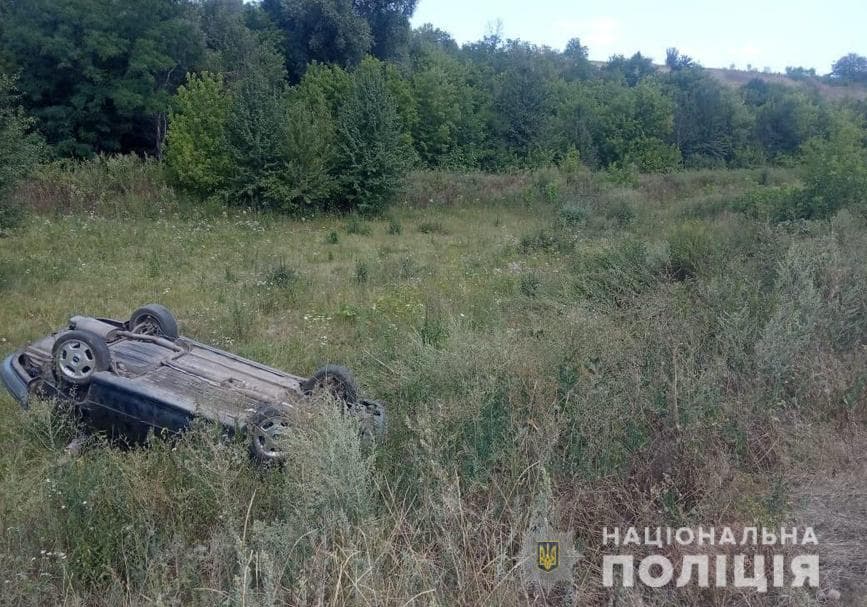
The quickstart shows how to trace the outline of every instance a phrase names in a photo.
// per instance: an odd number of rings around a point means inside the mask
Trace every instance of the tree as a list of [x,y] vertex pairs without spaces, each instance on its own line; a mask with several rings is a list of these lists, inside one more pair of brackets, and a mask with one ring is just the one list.
[[564,64],[563,71],[564,77],[569,80],[587,80],[593,75],[593,66],[590,64],[588,56],[588,48],[582,45],[578,38],[572,38],[568,42],[562,55]]
[[803,176],[804,188],[791,207],[786,210],[787,218],[829,218],[842,207],[857,207],[867,212],[867,148],[865,144],[867,136],[859,119],[845,111],[833,115],[831,132],[828,138],[815,137],[803,146]]
[[757,140],[767,152],[769,158],[796,154],[803,143],[817,134],[818,112],[817,108],[803,93],[778,86],[772,88],[767,101],[756,109],[755,122],[755,131]]
[[867,57],[861,56],[854,53],[850,53],[839,59],[833,64],[830,76],[833,82],[845,83],[867,83]]
[[784,71],[788,77],[794,80],[807,80],[816,78],[817,74],[815,68],[805,68],[801,66],[796,67],[792,66],[787,66]]
[[622,78],[629,87],[635,86],[644,79],[655,74],[656,70],[651,58],[645,57],[639,52],[628,59],[621,55],[613,55],[603,69],[603,73],[607,74],[609,77],[617,79]]
[[354,10],[368,22],[372,36],[372,44],[371,51],[374,56],[382,60],[400,60],[407,54],[410,36],[410,20],[415,10],[418,0],[353,0]]
[[84,156],[99,152],[136,151],[159,155],[166,126],[166,115],[170,98],[187,73],[198,66],[203,56],[202,36],[193,17],[191,1],[185,0],[119,0],[109,3],[98,0],[30,0],[11,4],[4,13],[3,44],[16,70],[21,73],[20,87],[25,105],[37,120],[38,127],[59,153]]
[[[264,73],[267,79],[276,81],[286,78],[284,59],[279,49],[282,40],[279,34],[274,30],[260,6],[256,4],[247,4],[240,0],[203,0],[199,9],[201,26],[204,36],[206,51],[204,63],[206,71],[221,74],[225,82],[231,85],[255,70]],[[261,25],[264,19],[267,25]]]
[[280,206],[280,199],[274,196],[273,175],[281,170],[288,138],[284,91],[281,85],[270,81],[261,73],[255,72],[240,82],[235,93],[227,130],[227,143],[232,165],[232,173],[228,180],[228,188],[232,202],[257,208],[276,208]]
[[693,59],[687,55],[683,54],[675,47],[666,48],[666,66],[672,71],[677,71],[696,66]]
[[233,101],[221,75],[207,73],[189,75],[186,84],[179,87],[173,109],[170,114],[166,159],[167,165],[177,181],[183,186],[202,195],[207,196],[224,191],[233,172],[232,159],[228,148],[227,131],[229,116]]
[[515,40],[510,40],[502,50],[497,51],[491,56],[492,68],[498,72],[490,79],[492,90],[492,107],[490,128],[495,149],[490,152],[496,155],[495,161],[499,166],[541,161],[546,152],[545,141],[554,107],[553,84],[556,80],[556,63],[547,50]]
[[734,159],[736,150],[746,145],[749,131],[748,114],[741,100],[734,91],[729,90],[698,66],[670,73],[667,84],[675,104],[674,127],[674,142],[683,154],[685,164],[696,167],[723,166]]
[[15,223],[19,215],[18,210],[7,197],[11,189],[18,180],[26,176],[44,155],[44,145],[40,136],[32,132],[33,120],[25,115],[18,103],[18,97],[12,78],[0,72],[0,230],[6,229]]
[[346,68],[356,66],[370,49],[372,43],[370,27],[365,19],[355,11],[352,0],[263,0],[262,7],[281,32],[287,71],[292,82],[298,82],[303,75],[308,64],[314,61],[333,64]]
[[337,140],[338,154],[336,172],[339,176],[341,200],[337,203],[340,210],[357,210],[364,213],[379,213],[385,209],[397,193],[403,176],[408,167],[409,151],[402,136],[402,128],[395,101],[389,91],[383,67],[379,62],[371,60],[364,62],[354,74],[349,96],[339,111],[337,125]]

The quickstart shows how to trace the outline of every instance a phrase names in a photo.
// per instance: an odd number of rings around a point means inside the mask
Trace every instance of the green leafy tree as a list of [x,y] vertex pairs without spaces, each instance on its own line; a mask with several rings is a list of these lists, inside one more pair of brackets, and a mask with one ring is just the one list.
[[527,163],[543,163],[551,160],[546,145],[546,135],[550,129],[550,121],[554,108],[553,84],[555,80],[556,66],[554,59],[547,53],[534,46],[517,41],[510,41],[503,50],[494,53],[491,67],[498,72],[491,78],[492,94],[491,133],[496,163],[500,166]]
[[233,100],[224,83],[222,75],[206,73],[189,75],[186,84],[179,87],[172,111],[170,115],[166,157],[167,165],[178,182],[189,189],[207,196],[224,190],[233,172],[233,165],[227,142],[227,129]]
[[666,59],[665,63],[670,71],[678,71],[696,66],[695,62],[690,56],[683,54],[675,47],[666,48]]
[[795,155],[802,144],[812,137],[818,135],[818,109],[802,92],[783,89],[783,87],[775,87],[766,102],[756,109],[755,122],[755,132],[757,140],[770,158]]
[[462,118],[459,87],[442,67],[434,66],[418,72],[413,77],[413,88],[418,104],[419,117],[413,130],[413,137],[419,157],[426,166],[435,167],[446,163],[458,143],[457,134]]
[[656,70],[651,58],[645,57],[640,53],[636,53],[628,59],[622,55],[615,55],[611,57],[603,69],[603,74],[610,78],[621,79],[630,87],[635,86],[643,80],[655,74]]
[[376,57],[383,60],[399,60],[404,58],[408,50],[410,35],[410,20],[415,10],[418,0],[352,0],[355,12],[365,18],[369,25],[372,36],[371,52]]
[[8,5],[5,11],[2,44],[15,69],[21,73],[20,87],[25,105],[37,120],[38,127],[59,153],[87,156],[97,152],[136,151],[159,155],[166,127],[166,115],[171,97],[188,72],[196,69],[203,56],[203,40],[193,15],[192,3],[187,0],[119,0],[110,3],[98,0],[29,0]]
[[671,72],[668,81],[668,87],[675,104],[674,123],[674,142],[681,151],[686,165],[695,167],[724,166],[735,159],[737,151],[748,143],[750,126],[749,114],[737,94],[720,83],[698,66]]
[[836,82],[845,84],[850,83],[867,83],[867,57],[862,56],[854,53],[850,53],[840,58],[833,64],[830,76],[832,82]]
[[339,110],[337,124],[337,174],[340,180],[340,198],[338,206],[341,210],[356,210],[366,213],[379,213],[386,209],[398,191],[411,153],[407,148],[396,103],[389,90],[387,80],[380,63],[371,61],[363,64],[353,75],[353,82],[347,99]]
[[858,208],[863,212],[867,211],[867,136],[861,121],[847,112],[834,115],[831,135],[827,138],[816,137],[806,143],[803,150],[804,172],[803,176],[804,190],[787,211],[790,218],[828,218],[841,208],[846,207]]
[[816,68],[806,68],[802,66],[787,66],[784,71],[788,77],[794,80],[809,80],[817,78]]
[[18,103],[18,97],[12,78],[0,71],[0,231],[9,228],[16,222],[20,215],[19,210],[8,197],[11,189],[17,181],[26,176],[44,155],[44,145],[40,136],[32,131],[33,120],[26,115]]
[[232,165],[232,174],[227,181],[230,199],[233,203],[257,208],[279,208],[281,201],[274,194],[274,174],[282,170],[285,159],[286,143],[288,138],[284,87],[280,84],[269,81],[262,73],[254,72],[238,84],[234,97],[227,129],[228,150]]
[[370,27],[367,21],[355,11],[352,0],[263,0],[262,7],[282,33],[286,68],[293,83],[301,79],[309,63],[314,61],[337,65],[345,69],[358,65],[366,53],[370,50],[372,42]]
[[587,47],[582,45],[578,38],[574,38],[569,40],[562,55],[563,63],[562,71],[565,78],[571,80],[586,80],[593,76],[594,69],[589,60],[589,52]]
[[282,211],[294,213],[319,210],[327,207],[338,186],[334,172],[335,152],[334,148],[335,128],[326,106],[318,104],[298,95],[293,95],[287,100],[284,152],[281,164],[265,178],[265,184],[267,195],[274,205]]
[[352,75],[338,66],[314,63],[309,66],[296,90],[310,102],[323,104],[332,117],[336,118],[339,109],[348,96],[352,86]]
[[202,0],[199,10],[201,27],[204,35],[206,50],[205,66],[207,71],[221,74],[227,84],[231,85],[254,70],[264,73],[267,79],[276,81],[286,77],[283,55],[278,51],[282,39],[269,20],[259,4],[247,4],[241,0]]

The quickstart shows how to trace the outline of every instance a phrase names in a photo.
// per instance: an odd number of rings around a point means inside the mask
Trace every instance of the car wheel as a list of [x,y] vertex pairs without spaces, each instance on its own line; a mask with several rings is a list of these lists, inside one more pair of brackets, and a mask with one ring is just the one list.
[[129,322],[129,330],[134,333],[168,338],[169,339],[176,339],[179,335],[177,321],[171,312],[165,307],[159,304],[148,304],[136,310],[131,316]]
[[100,336],[86,330],[73,330],[62,334],[57,338],[53,346],[52,353],[54,368],[58,378],[64,382],[79,385],[85,385],[90,382],[94,373],[107,370],[111,365],[111,356],[105,340]]
[[264,406],[256,411],[250,418],[247,425],[247,430],[250,440],[250,447],[253,458],[258,462],[265,465],[284,463],[288,455],[286,449],[285,440],[291,430],[291,425],[283,412],[276,408],[268,406]]
[[318,369],[309,379],[302,383],[301,389],[307,396],[318,392],[327,391],[335,398],[348,404],[357,403],[358,393],[357,384],[351,372],[343,366],[329,364]]

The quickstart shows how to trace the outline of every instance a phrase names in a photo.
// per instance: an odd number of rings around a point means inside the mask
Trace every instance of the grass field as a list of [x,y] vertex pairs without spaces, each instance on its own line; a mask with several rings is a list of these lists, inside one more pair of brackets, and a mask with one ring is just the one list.
[[[575,532],[584,552],[569,599],[580,605],[820,605],[839,592],[843,602],[863,600],[865,555],[858,542],[867,535],[867,439],[867,228],[864,217],[844,209],[829,222],[767,223],[744,209],[751,195],[796,179],[786,171],[728,171],[645,177],[635,186],[620,186],[590,175],[458,176],[415,174],[402,202],[386,218],[316,217],[304,220],[252,214],[190,211],[160,188],[48,202],[0,241],[0,343],[5,353],[64,324],[75,313],[124,318],[140,304],[160,301],[175,312],[185,334],[303,376],[327,361],[352,367],[365,393],[389,403],[390,433],[372,452],[362,447],[346,421],[327,412],[299,432],[292,466],[263,473],[248,461],[244,443],[220,440],[205,426],[182,439],[125,451],[94,440],[74,459],[63,452],[76,428],[46,403],[24,414],[7,395],[0,396],[0,585],[0,604],[137,605],[555,605],[566,599],[526,590],[516,566],[522,533],[536,514]],[[698,526],[814,525],[822,553],[822,588],[754,591],[690,587],[642,593],[601,587],[601,531],[604,526]],[[25,188],[34,198],[48,186]]]

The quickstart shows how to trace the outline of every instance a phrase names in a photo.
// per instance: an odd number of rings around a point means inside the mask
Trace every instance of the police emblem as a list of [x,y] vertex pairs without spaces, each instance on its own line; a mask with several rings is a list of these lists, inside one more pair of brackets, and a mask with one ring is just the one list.
[[558,584],[570,584],[573,578],[573,569],[575,564],[581,557],[580,553],[575,549],[574,536],[571,531],[567,532],[558,531],[550,527],[544,519],[533,523],[525,533],[523,539],[521,558],[525,580],[529,583],[535,583],[545,588],[551,589]]
[[541,541],[537,543],[537,565],[539,569],[546,572],[550,572],[559,566],[559,547],[560,543],[557,541]]

